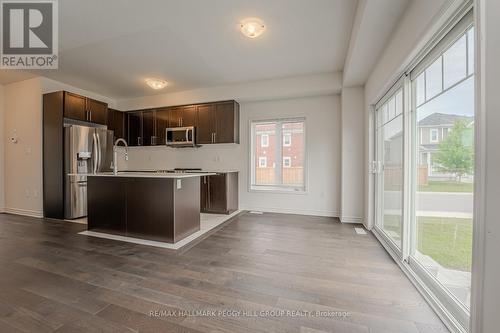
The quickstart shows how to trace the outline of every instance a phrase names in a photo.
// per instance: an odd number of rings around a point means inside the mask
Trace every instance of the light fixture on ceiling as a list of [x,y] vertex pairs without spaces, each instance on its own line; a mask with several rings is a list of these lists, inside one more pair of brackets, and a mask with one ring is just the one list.
[[257,18],[247,18],[241,22],[240,27],[241,32],[247,37],[252,38],[256,38],[258,37],[265,31],[266,27],[263,22],[263,21]]
[[163,80],[159,79],[154,79],[150,78],[152,79],[146,79],[146,81],[147,85],[156,90],[162,89],[167,86],[167,82]]

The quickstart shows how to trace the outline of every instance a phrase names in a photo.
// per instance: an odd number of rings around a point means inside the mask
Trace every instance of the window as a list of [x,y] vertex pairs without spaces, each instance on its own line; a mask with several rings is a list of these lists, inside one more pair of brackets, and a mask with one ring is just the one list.
[[291,157],[286,157],[288,156],[284,157],[283,158],[283,167],[290,168],[291,166]]
[[261,134],[261,147],[269,147],[269,135],[267,134]]
[[289,147],[291,146],[292,138],[292,133],[284,133],[283,136],[283,146],[285,147]]
[[[251,148],[251,180],[250,189],[254,190],[302,192],[305,191],[305,118],[295,118],[293,119],[283,119],[259,121],[253,121],[251,124],[252,147]],[[267,136],[266,142],[263,142],[263,136]],[[267,142],[267,147],[262,144]]]
[[266,168],[267,166],[267,157],[259,157],[259,168]]
[[433,143],[437,143],[439,141],[438,134],[438,129],[431,129],[430,132],[430,142]]

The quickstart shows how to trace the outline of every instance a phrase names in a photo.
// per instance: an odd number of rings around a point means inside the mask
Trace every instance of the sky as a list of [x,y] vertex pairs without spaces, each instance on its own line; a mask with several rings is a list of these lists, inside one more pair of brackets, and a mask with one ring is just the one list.
[[474,116],[474,76],[469,77],[469,78],[438,97],[428,102],[417,109],[417,117],[418,121],[434,113],[442,113],[467,116],[472,117]]

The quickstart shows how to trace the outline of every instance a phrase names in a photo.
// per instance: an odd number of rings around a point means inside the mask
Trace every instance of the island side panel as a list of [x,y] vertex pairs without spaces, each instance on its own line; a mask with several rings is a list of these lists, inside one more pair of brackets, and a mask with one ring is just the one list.
[[111,177],[88,177],[87,187],[88,213],[88,230],[104,232],[109,232],[120,235],[126,235],[126,202],[127,184],[124,179]]
[[174,198],[173,187],[176,179],[160,178],[135,178],[128,178],[127,195],[127,236],[172,243],[174,240]]
[[174,213],[175,211],[174,238],[175,242],[179,241],[195,232],[200,230],[200,177],[193,177],[191,178],[186,178],[180,179],[179,187],[176,179],[174,181],[173,187],[174,191]]

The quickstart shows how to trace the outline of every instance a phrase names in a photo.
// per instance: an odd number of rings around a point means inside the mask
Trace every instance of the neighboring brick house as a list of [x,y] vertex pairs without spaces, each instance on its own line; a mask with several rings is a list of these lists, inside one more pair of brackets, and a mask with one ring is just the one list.
[[[304,129],[302,123],[285,123],[282,129],[282,156],[283,178],[283,183],[299,183],[303,181],[304,145]],[[260,124],[256,126],[255,135],[255,153],[256,175],[257,183],[274,183],[275,172],[275,168],[280,166],[276,164],[276,124]]]
[[418,126],[419,148],[419,163],[423,166],[427,165],[428,169],[428,176],[436,178],[448,178],[454,175],[447,175],[439,172],[436,167],[433,161],[433,154],[438,152],[440,143],[445,139],[454,126],[455,122],[460,120],[464,120],[473,123],[473,117],[449,114],[438,113],[434,113],[419,121]]

